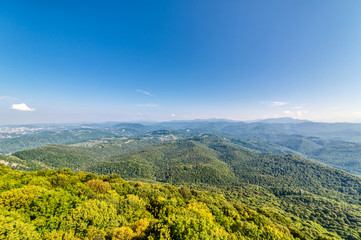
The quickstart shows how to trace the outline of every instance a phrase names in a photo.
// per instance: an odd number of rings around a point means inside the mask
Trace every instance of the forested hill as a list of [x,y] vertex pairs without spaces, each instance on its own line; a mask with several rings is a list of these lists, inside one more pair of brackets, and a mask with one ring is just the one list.
[[68,167],[75,171],[89,171],[101,174],[120,174],[123,178],[145,180],[154,180],[161,182],[188,184],[198,183],[202,184],[228,186],[236,186],[245,182],[262,186],[296,187],[315,192],[323,191],[325,188],[339,192],[350,192],[349,188],[355,189],[354,201],[358,200],[356,193],[361,192],[361,182],[359,178],[338,170],[334,169],[291,155],[276,155],[251,151],[217,135],[202,134],[199,136],[190,138],[185,140],[169,141],[154,144],[153,140],[147,141],[143,139],[124,142],[115,142],[88,147],[81,147],[54,145],[47,146],[36,149],[20,151],[11,156],[26,164],[33,163],[45,169],[58,169]]
[[0,153],[7,154],[22,150],[35,148],[51,144],[56,144],[88,146],[127,139],[131,140],[135,138],[144,139],[151,138],[161,140],[184,139],[204,133],[212,133],[231,138],[241,146],[262,152],[284,155],[291,154],[303,157],[361,176],[361,124],[343,123],[321,123],[285,118],[280,119],[271,119],[253,122],[242,122],[213,119],[213,120],[179,121],[156,123],[121,123],[85,124],[77,126],[68,126],[58,125],[48,130],[43,130],[29,134],[22,135],[16,134],[7,134],[0,134]]
[[[99,145],[91,148],[82,148],[58,146],[51,146],[19,152],[15,154],[22,162],[35,162],[46,167],[64,166],[64,159],[69,160],[71,166],[79,165],[84,170],[100,174],[117,174],[126,179],[153,182],[159,182],[187,186],[197,189],[206,189],[222,193],[230,200],[241,202],[255,208],[269,208],[276,212],[281,212],[290,217],[297,217],[303,220],[319,224],[327,230],[347,239],[360,239],[361,229],[361,179],[345,172],[327,167],[292,155],[277,155],[253,152],[218,136],[204,134],[185,140],[170,141],[142,146],[131,150],[116,152],[116,143],[112,143],[112,147],[105,145],[101,145],[106,157],[101,157],[101,150],[96,154]],[[89,149],[89,154],[82,156],[81,152],[75,152],[80,149]],[[123,142],[118,148],[122,149],[126,146]]]
[[53,170],[34,172],[22,172],[0,165],[0,239],[9,239],[16,240],[25,239],[32,240],[45,239],[49,240],[98,239],[217,239],[339,239],[342,238],[310,220],[305,220],[286,212],[266,207],[256,209],[236,200],[228,200],[221,195],[208,192],[192,190],[185,187],[180,188],[167,185],[151,185],[138,182],[128,182],[115,175],[105,176],[99,176],[84,172],[74,173],[67,169],[57,171]]

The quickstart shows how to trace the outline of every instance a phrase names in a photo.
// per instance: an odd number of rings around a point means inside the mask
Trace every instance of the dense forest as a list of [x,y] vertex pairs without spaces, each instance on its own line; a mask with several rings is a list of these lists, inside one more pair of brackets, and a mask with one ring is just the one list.
[[0,239],[123,239],[342,239],[334,233],[328,231],[311,220],[303,220],[295,216],[289,217],[288,213],[267,207],[253,208],[239,201],[233,200],[227,200],[223,195],[203,191],[199,191],[185,187],[176,187],[168,185],[152,184],[125,181],[116,175],[97,175],[83,172],[73,173],[70,169],[29,172],[22,172],[0,165]]
[[[197,136],[185,139],[164,141],[152,138],[139,138],[130,140],[118,141],[86,147],[52,145],[30,150],[21,151],[9,156],[1,156],[6,162],[18,163],[14,168],[26,170],[53,169],[60,169],[69,167],[76,172],[69,175],[86,174],[79,171],[92,172],[87,174],[104,181],[115,174],[127,180],[139,182],[147,182],[153,186],[171,187],[168,184],[193,191],[203,191],[225,197],[226,201],[239,204],[267,217],[273,222],[274,218],[281,219],[291,219],[292,224],[312,225],[311,229],[317,229],[318,234],[325,235],[325,231],[335,236],[346,239],[361,239],[361,178],[327,167],[293,155],[278,155],[253,151],[240,145],[240,141],[236,141],[212,134],[201,134]],[[314,239],[315,233],[299,236],[300,239]],[[49,170],[48,173],[55,173],[55,170]],[[93,174],[103,174],[98,176]]]
[[186,139],[204,133],[217,134],[232,139],[233,143],[248,149],[265,153],[271,153],[280,155],[291,154],[306,158],[361,176],[361,125],[348,123],[324,123],[305,121],[286,118],[272,119],[256,122],[239,122],[222,120],[188,121],[180,121],[142,124],[134,123],[85,124],[68,128],[59,124],[58,130],[47,131],[10,138],[0,138],[0,153],[7,154],[22,150],[31,149],[51,144],[60,144],[82,146],[88,146],[122,140],[143,139],[167,140],[178,139]]

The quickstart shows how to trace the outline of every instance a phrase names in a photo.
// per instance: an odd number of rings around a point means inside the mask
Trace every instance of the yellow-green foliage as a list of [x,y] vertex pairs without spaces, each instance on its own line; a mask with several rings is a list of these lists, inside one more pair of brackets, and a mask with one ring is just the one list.
[[63,239],[86,239],[90,240],[131,239],[250,239],[314,239],[324,237],[328,235],[338,240],[337,235],[333,235],[318,225],[310,221],[306,223],[296,217],[292,219],[274,210],[262,209],[263,212],[252,210],[244,204],[229,201],[223,196],[206,192],[191,190],[185,187],[180,188],[167,185],[155,185],[133,182],[127,182],[116,176],[98,176],[81,172],[76,174],[67,169],[55,171],[43,171],[28,173],[16,171],[4,166],[0,166],[0,235],[0,239]]
[[31,225],[20,220],[17,220],[13,218],[2,215],[0,215],[0,239],[3,240],[7,239],[17,240],[24,239],[35,240],[40,238],[40,236],[35,230],[34,226]]

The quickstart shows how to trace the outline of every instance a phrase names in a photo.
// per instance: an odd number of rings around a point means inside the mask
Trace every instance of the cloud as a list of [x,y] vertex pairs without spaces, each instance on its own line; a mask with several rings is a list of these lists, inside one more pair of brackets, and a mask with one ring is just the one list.
[[293,112],[289,110],[286,110],[285,109],[284,114],[293,116],[295,114]]
[[12,104],[12,108],[13,110],[24,111],[35,111],[35,109],[33,108],[28,107],[25,103],[20,103],[22,104]]
[[276,101],[268,102],[270,101],[264,101],[260,103],[263,104],[264,104],[275,107],[286,105],[288,104],[288,102]]
[[285,110],[283,113],[286,115],[293,117],[302,117],[307,114],[308,114],[308,111],[306,110],[296,110],[298,111]]
[[173,113],[172,115],[171,113],[171,117],[175,117],[177,115]]
[[9,96],[0,96],[0,100],[16,100],[17,98]]
[[136,89],[137,92],[144,94],[148,96],[154,96],[154,95],[147,91],[139,89]]
[[135,106],[140,107],[156,107],[160,106],[157,104],[149,103],[147,104],[138,104]]

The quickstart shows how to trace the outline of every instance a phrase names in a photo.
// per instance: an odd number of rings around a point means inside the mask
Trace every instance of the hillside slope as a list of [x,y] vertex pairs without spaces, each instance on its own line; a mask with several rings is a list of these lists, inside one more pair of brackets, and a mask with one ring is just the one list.
[[[92,153],[97,161],[87,163],[87,158],[83,158],[85,170],[99,174],[118,174],[126,179],[138,180],[150,182],[160,182],[190,186],[196,189],[206,189],[220,193],[225,194],[229,200],[240,201],[259,210],[268,208],[287,213],[289,217],[296,216],[305,221],[311,221],[344,238],[351,239],[360,239],[361,229],[361,179],[350,174],[334,169],[291,155],[279,155],[260,153],[248,150],[219,136],[205,134],[185,140],[169,141],[151,145],[145,145],[135,150],[100,158]],[[17,155],[24,161],[29,161],[33,158],[38,159],[36,150],[26,150]],[[54,154],[52,158],[62,164],[62,155],[67,156],[66,152]],[[43,163],[49,163],[49,159],[46,159],[46,151],[39,151]],[[70,161],[72,155],[68,155]],[[81,154],[77,157],[81,158]]]
[[349,123],[319,123],[285,118],[287,119],[271,119],[255,122],[242,122],[219,120],[176,121],[170,122],[141,124],[137,123],[124,123],[92,124],[80,125],[76,129],[73,125],[70,130],[65,126],[58,131],[52,132],[43,132],[6,139],[0,139],[0,153],[7,154],[22,150],[35,148],[51,144],[74,144],[80,146],[92,146],[103,143],[107,143],[123,139],[142,138],[156,138],[164,140],[185,139],[203,133],[217,134],[234,139],[235,144],[238,140],[238,145],[257,151],[282,155],[291,154],[306,158],[361,176],[361,125]]
[[222,195],[164,185],[152,185],[136,182],[127,182],[115,175],[107,176],[102,176],[81,172],[76,174],[66,169],[56,171],[52,170],[27,173],[13,170],[0,164],[0,239],[62,239],[66,240],[77,239],[206,239],[342,239],[312,221],[305,221],[295,216],[289,218],[288,213],[266,208],[255,210],[239,202],[226,200]]

